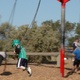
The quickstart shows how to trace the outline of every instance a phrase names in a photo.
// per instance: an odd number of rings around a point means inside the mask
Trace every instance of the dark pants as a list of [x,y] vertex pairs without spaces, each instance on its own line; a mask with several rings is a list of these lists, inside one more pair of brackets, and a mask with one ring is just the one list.
[[76,59],[75,58],[73,65],[74,67],[76,65],[78,68],[80,64],[80,60]]
[[3,56],[0,55],[0,67],[1,65],[3,60],[4,60]]
[[28,67],[28,60],[26,59],[20,58],[17,63],[17,68],[19,68],[21,66]]

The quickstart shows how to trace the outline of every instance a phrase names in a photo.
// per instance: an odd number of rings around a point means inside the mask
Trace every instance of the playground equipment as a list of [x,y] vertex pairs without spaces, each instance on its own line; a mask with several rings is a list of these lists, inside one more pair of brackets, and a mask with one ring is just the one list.
[[9,19],[9,23],[12,25],[14,18],[15,11],[17,3],[17,0],[15,0],[12,11],[11,12]]
[[65,7],[66,3],[70,0],[59,0],[57,1],[61,2],[61,8],[62,6],[61,11],[61,34],[62,40],[61,38],[61,43],[60,56],[60,72],[63,78],[64,76],[64,62],[65,50]]

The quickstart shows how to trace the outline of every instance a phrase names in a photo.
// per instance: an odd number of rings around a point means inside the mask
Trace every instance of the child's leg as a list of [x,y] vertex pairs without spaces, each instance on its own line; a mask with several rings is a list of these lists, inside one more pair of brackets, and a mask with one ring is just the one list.
[[19,60],[18,58],[17,67],[17,68],[24,69],[22,70],[26,69],[25,66],[25,60],[21,58]]
[[75,59],[75,60],[73,64],[74,68],[73,66],[73,72],[77,72],[79,67],[79,60]]
[[25,70],[26,68],[24,66],[20,66],[21,69]]
[[32,72],[30,67],[27,67],[27,71],[30,75],[31,77],[32,73]]
[[32,75],[31,70],[30,66],[29,68],[28,65],[28,61],[25,59],[19,59],[18,61],[17,68],[19,68],[27,71],[30,77]]
[[30,77],[32,75],[32,71],[30,67],[28,65],[28,60],[26,60],[25,66],[27,71]]
[[73,67],[71,72],[75,72],[77,62],[76,59],[75,59],[73,63]]
[[76,64],[73,68],[73,72],[77,72],[77,66]]

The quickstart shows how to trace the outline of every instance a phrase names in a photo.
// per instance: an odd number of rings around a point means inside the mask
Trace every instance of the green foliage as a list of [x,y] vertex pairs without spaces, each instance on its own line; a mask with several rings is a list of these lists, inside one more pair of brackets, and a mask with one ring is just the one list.
[[[22,45],[24,46],[28,53],[29,52],[52,52],[56,51],[55,52],[59,51],[61,43],[60,44],[61,40],[61,24],[59,20],[55,22],[54,23],[51,19],[50,21],[47,21],[43,22],[41,26],[38,26],[36,22],[34,24],[31,29],[30,27],[29,29],[29,26],[27,25],[23,25],[18,27],[10,25],[9,23],[3,23],[0,28],[0,46],[1,46],[3,50],[12,51],[13,51],[13,49],[11,45],[12,41],[12,40],[17,39],[19,39],[20,40]],[[74,42],[75,37],[77,37],[79,37],[80,35],[80,24],[71,23],[67,21],[65,24],[65,29],[66,35],[67,33],[66,39],[68,38],[69,40],[67,41],[69,41],[69,45],[73,46],[72,45],[73,40]],[[36,59],[38,63],[39,62],[46,61],[48,58],[37,56],[38,57],[33,56],[35,57],[29,57],[30,59],[31,60],[35,62]],[[78,34],[73,37],[69,37],[69,39],[68,36],[68,34],[69,36],[72,31],[73,33],[73,30],[76,34]]]
[[[6,48],[9,50],[13,50],[11,46],[11,43],[13,39],[19,39],[24,47],[28,50],[26,51],[37,52],[48,52],[59,51],[61,38],[61,34],[60,32],[61,26],[59,25],[61,25],[59,20],[55,22],[54,23],[51,19],[50,21],[46,21],[42,23],[42,25],[38,27],[37,23],[35,22],[33,26],[31,27],[33,28],[29,28],[28,25],[24,25],[17,27],[15,25],[15,27],[11,25],[8,23],[3,23],[0,28],[0,33],[3,34],[1,38],[2,42],[1,40],[1,46],[3,46],[3,49]],[[66,28],[66,33],[70,33],[68,32],[72,30],[75,28],[75,24],[67,22],[65,23],[66,25],[65,24]],[[76,31],[79,33],[78,31],[79,27],[78,26]],[[4,44],[6,45],[3,45]]]
[[69,42],[69,46],[72,46],[72,44],[75,40],[76,38],[80,38],[80,23],[77,23],[73,29],[74,33],[68,40]]
[[77,23],[76,32],[76,34],[80,35],[80,23]]
[[68,32],[69,32],[75,29],[76,25],[75,23],[71,23],[67,21],[65,24],[65,31]]

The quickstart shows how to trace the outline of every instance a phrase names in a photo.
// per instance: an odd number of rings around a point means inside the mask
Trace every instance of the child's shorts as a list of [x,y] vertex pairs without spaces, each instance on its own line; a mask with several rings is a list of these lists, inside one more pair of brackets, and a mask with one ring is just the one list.
[[73,66],[77,65],[75,66],[79,67],[80,63],[80,60],[76,59],[75,59],[73,63]]
[[28,63],[28,60],[26,59],[20,58],[19,60],[18,58],[17,67],[18,68],[20,68],[22,66],[27,67]]

